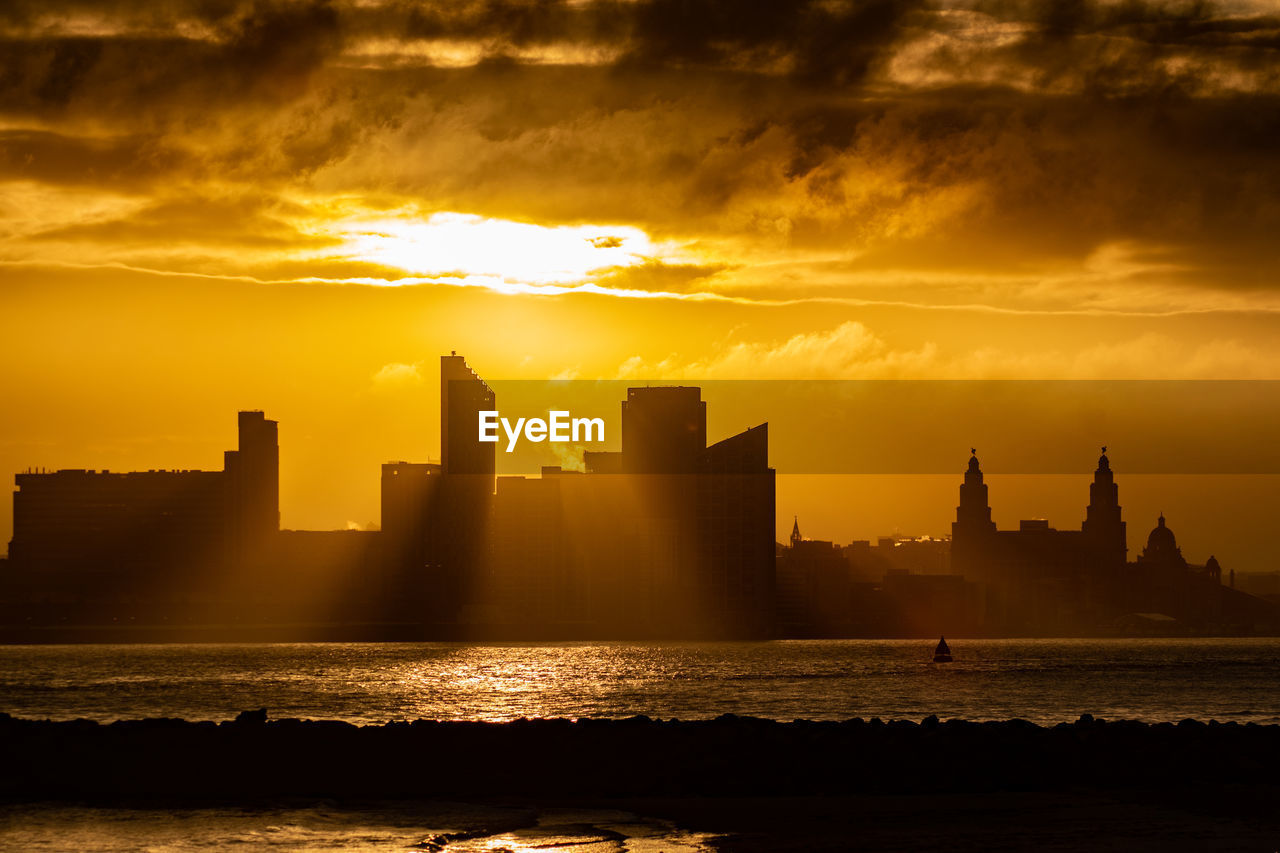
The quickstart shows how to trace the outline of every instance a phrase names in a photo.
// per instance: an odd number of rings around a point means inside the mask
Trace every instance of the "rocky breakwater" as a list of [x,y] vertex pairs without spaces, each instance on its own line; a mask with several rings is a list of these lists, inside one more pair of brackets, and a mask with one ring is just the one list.
[[521,720],[505,723],[418,721],[359,726],[343,722],[269,718],[260,710],[224,723],[153,719],[114,722],[26,720],[0,714],[0,796],[7,799],[192,798],[241,801],[282,796],[384,798],[408,797],[561,796],[669,797],[1021,791],[1270,783],[1280,762],[1280,726],[1192,721],[1154,724],[1082,718],[1073,723],[1044,728],[1024,721],[901,721],[781,722],[728,715],[704,722],[648,719]]

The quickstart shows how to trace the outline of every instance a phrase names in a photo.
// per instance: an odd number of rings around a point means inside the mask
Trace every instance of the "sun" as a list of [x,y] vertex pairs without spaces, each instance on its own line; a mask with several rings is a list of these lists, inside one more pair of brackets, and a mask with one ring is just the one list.
[[569,225],[547,226],[454,212],[437,212],[428,217],[373,219],[346,222],[338,228],[345,254],[354,259],[398,268],[413,276],[444,276],[458,278],[496,280],[508,285],[569,285],[587,282],[600,271],[638,265],[670,254],[670,248],[653,242],[645,232],[632,226],[596,225]]

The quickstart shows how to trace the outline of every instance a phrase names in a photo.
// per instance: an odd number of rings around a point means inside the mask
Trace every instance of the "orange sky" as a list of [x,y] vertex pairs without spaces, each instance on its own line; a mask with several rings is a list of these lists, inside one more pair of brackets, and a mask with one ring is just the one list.
[[[218,467],[238,408],[262,408],[282,423],[282,508],[287,526],[324,527],[376,520],[378,463],[436,455],[436,357],[457,348],[488,378],[716,379],[721,378],[1280,378],[1276,233],[1280,233],[1280,18],[1273,3],[826,0],[748,5],[728,0],[510,3],[312,2],[16,0],[0,11],[0,472],[43,467]],[[779,494],[779,515],[815,515],[812,535],[844,539],[890,531],[946,532],[955,483],[938,495],[879,503],[846,486]],[[1277,555],[1255,531],[1275,502],[1260,484],[1220,495],[1236,512],[1173,525],[1198,546],[1227,538],[1250,568],[1271,568]],[[996,509],[1014,520],[1058,499],[1028,491]],[[1063,489],[1062,525],[1078,525],[1083,486]],[[1102,443],[1070,422],[1045,441]],[[1131,528],[1162,507],[1125,501]],[[1154,490],[1185,494],[1192,512],[1204,483]],[[0,499],[0,539],[8,539],[10,503]],[[970,439],[959,437],[958,473]]]

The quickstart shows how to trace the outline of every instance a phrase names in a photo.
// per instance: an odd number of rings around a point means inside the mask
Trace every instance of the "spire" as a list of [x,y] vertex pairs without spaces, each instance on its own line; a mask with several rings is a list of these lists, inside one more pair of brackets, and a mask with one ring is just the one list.
[[790,538],[790,542],[793,547],[802,540],[801,534],[798,525],[798,515],[794,517],[793,529]]

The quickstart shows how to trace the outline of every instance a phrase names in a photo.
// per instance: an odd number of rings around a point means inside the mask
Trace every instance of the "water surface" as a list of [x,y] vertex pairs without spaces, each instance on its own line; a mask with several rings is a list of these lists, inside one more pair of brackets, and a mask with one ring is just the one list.
[[48,645],[0,647],[0,710],[20,717],[111,720],[162,716],[222,720],[244,709],[267,707],[273,717],[342,719],[361,724],[420,718],[502,721],[523,717],[622,717],[640,714],[663,718],[700,719],[731,713],[779,719],[909,718],[1023,719],[1053,724],[1090,713],[1097,717],[1171,721],[1187,718],[1280,723],[1280,639],[1270,639],[994,640],[953,642],[954,664],[931,664],[931,642],[890,640],[782,641],[759,643],[351,644]]

